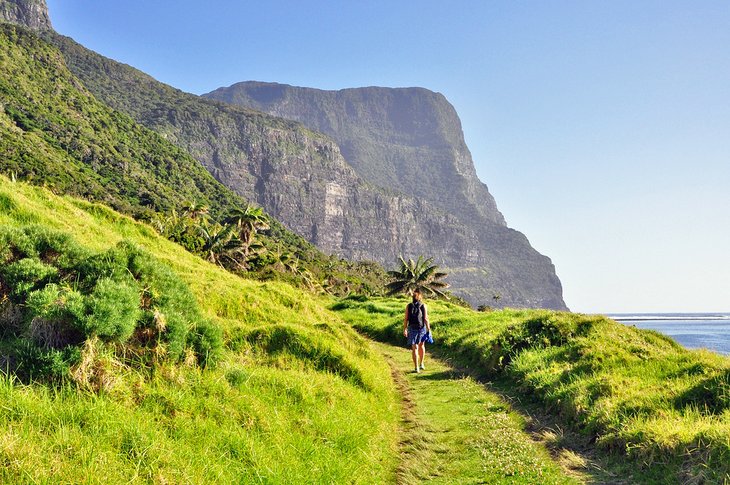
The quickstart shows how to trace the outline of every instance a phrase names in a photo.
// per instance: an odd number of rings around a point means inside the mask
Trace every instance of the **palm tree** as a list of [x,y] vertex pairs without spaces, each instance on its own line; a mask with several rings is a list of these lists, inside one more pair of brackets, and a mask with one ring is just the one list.
[[203,241],[201,249],[204,257],[212,263],[223,266],[223,261],[239,262],[237,257],[241,252],[242,245],[234,233],[235,226],[215,224],[214,225],[202,224],[197,228]]
[[387,275],[394,279],[386,285],[389,294],[394,295],[403,293],[407,294],[417,289],[427,295],[437,295],[448,299],[448,297],[442,290],[446,289],[449,285],[441,280],[448,275],[438,271],[438,266],[433,264],[433,258],[424,259],[422,255],[414,262],[410,257],[407,261],[401,256],[399,256],[400,266],[399,270],[389,271]]
[[245,209],[237,208],[233,209],[226,222],[233,225],[237,228],[240,240],[246,245],[249,246],[253,243],[253,239],[256,233],[260,231],[269,229],[268,218],[261,208],[247,205]]
[[209,208],[201,203],[194,201],[185,203],[183,208],[183,212],[184,216],[196,221],[207,218],[209,212]]
[[273,268],[278,271],[285,273],[288,272],[294,274],[299,274],[299,260],[296,255],[288,251],[282,249],[281,244],[277,244],[276,249],[270,253],[273,257]]

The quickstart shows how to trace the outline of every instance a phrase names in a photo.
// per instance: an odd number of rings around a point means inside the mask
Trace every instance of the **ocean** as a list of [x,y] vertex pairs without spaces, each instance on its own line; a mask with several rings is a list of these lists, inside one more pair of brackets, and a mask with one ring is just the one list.
[[656,313],[646,314],[642,313],[632,314],[620,313],[622,314],[607,314],[608,317],[627,325],[632,325],[638,328],[651,329],[662,333],[670,337],[685,347],[690,349],[705,348],[726,355],[730,355],[730,313]]

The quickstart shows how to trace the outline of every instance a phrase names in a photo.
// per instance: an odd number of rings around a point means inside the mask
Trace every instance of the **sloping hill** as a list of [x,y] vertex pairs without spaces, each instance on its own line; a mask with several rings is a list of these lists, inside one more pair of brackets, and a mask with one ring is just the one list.
[[0,24],[0,155],[0,169],[5,173],[14,172],[17,176],[44,184],[57,190],[94,199],[130,214],[141,215],[146,212],[178,209],[187,201],[197,201],[207,205],[219,215],[244,202],[220,184],[192,157],[156,133],[137,124],[128,116],[114,111],[95,99],[67,69],[63,58],[57,50],[26,29],[7,24]]
[[[241,279],[205,262],[159,236],[149,228],[100,205],[63,197],[0,176],[0,228],[17,230],[30,226],[67,234],[91,254],[97,254],[125,241],[142,249],[177,274],[194,295],[203,316],[223,330],[225,347],[218,366],[206,370],[181,362],[162,362],[152,367],[136,365],[123,344],[100,346],[97,354],[81,353],[106,365],[108,382],[100,392],[84,391],[71,379],[57,389],[41,382],[23,384],[11,375],[1,377],[0,452],[3,462],[0,481],[119,483],[123,482],[198,483],[289,482],[366,483],[393,481],[398,408],[386,363],[365,342],[323,306],[323,301],[282,283],[260,283]],[[0,284],[0,324],[7,330],[8,284]],[[75,362],[72,371],[84,364]]]
[[217,179],[248,200],[254,200],[289,228],[326,252],[357,260],[374,260],[387,265],[393,264],[399,255],[429,255],[450,269],[454,291],[475,304],[490,301],[494,293],[500,293],[503,304],[518,306],[565,308],[560,282],[549,259],[535,252],[523,234],[491,222],[488,227],[466,227],[458,217],[443,210],[430,201],[375,186],[357,173],[341,155],[339,147],[327,136],[311,131],[300,124],[241,107],[208,100],[170,87],[131,67],[106,58],[69,39],[48,30],[43,36],[59,47],[70,69],[98,99],[163,135],[168,140],[184,148],[203,164]]
[[[157,212],[181,211],[191,201],[208,208],[214,220],[220,221],[235,208],[246,206],[246,200],[221,184],[194,158],[161,135],[137,123],[128,116],[107,106],[94,97],[66,67],[65,60],[58,50],[27,29],[9,24],[0,24],[0,172],[50,188],[57,192],[77,195],[104,203],[122,212],[145,220]],[[317,284],[325,284],[335,292],[346,288],[377,291],[383,270],[373,264],[356,264],[329,257],[274,219],[270,219],[270,230],[260,238],[270,254],[279,251],[295,255],[302,268],[312,274]],[[288,278],[295,282],[298,277],[264,269],[267,277]],[[269,263],[263,258],[262,267]]]
[[[610,475],[599,479],[599,483],[709,483],[726,484],[730,478],[730,358],[704,350],[687,350],[660,333],[620,324],[603,316],[532,310],[506,310],[486,313],[470,311],[446,302],[429,302],[429,315],[440,355],[480,375],[524,403],[534,405],[533,412],[552,415],[553,425],[552,439],[558,447],[571,444],[600,458]],[[402,342],[402,314],[404,302],[391,299],[361,299],[342,300],[333,306],[345,320],[376,339],[395,343]]]

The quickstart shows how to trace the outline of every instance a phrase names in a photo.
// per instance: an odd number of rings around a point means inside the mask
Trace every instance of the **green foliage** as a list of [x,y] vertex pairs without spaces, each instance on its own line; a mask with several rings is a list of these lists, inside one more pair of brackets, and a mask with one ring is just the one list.
[[[634,481],[659,482],[675,476],[674,481],[702,481],[721,484],[730,474],[730,405],[729,358],[704,351],[688,351],[661,334],[622,325],[604,317],[538,310],[507,310],[488,312],[475,312],[445,302],[427,301],[434,338],[443,354],[518,393],[523,398],[537,403],[559,418],[563,425],[575,429],[610,457],[615,457],[616,468],[623,474],[636,474]],[[384,341],[402,342],[402,314],[406,300],[370,299],[362,302],[347,298],[331,306],[358,329]]]
[[57,273],[57,269],[51,266],[46,264],[35,258],[24,258],[6,265],[2,268],[1,273],[6,285],[12,288],[11,295],[17,297],[28,292],[49,279]]
[[397,270],[389,271],[388,274],[393,280],[386,285],[389,295],[409,294],[416,290],[420,291],[427,296],[438,296],[444,298],[449,297],[442,291],[450,285],[442,281],[448,274],[438,271],[438,266],[433,264],[433,258],[426,259],[420,255],[416,261],[409,258],[407,261],[400,255],[400,268]]
[[115,280],[108,278],[101,278],[96,283],[94,289],[87,299],[88,316],[83,323],[83,330],[86,335],[94,335],[103,339],[123,343],[129,339],[136,327],[141,314],[140,303],[140,290],[137,284],[130,282]]
[[[59,272],[57,284],[61,300],[75,290],[86,299],[100,277],[135,283],[141,288],[139,325],[126,344],[108,343],[93,338],[67,348],[46,350],[12,332],[26,328],[26,315],[15,318],[23,308],[4,298],[5,289],[0,289],[0,362],[11,365],[10,374],[0,374],[0,433],[3,437],[1,483],[147,483],[394,483],[397,464],[398,421],[401,411],[385,361],[360,337],[323,306],[328,300],[276,281],[263,282],[241,278],[208,263],[156,234],[151,228],[99,205],[64,197],[0,176],[0,198],[7,197],[13,210],[0,213],[0,240],[25,239],[31,253],[38,253],[29,220],[49,233],[69,233],[86,254]],[[271,354],[244,336],[255,330],[284,323],[308,339],[309,352],[295,352],[296,338],[289,339],[289,349]],[[181,360],[170,359],[164,328],[173,317],[187,324]],[[49,381],[53,367],[62,375],[63,385],[52,387],[38,381]],[[26,255],[2,245],[0,250],[14,260]],[[68,251],[55,258],[35,255],[47,264],[64,259]],[[24,347],[35,353],[37,359],[12,353]],[[340,357],[342,366],[333,365],[328,356]],[[218,329],[222,330],[223,347],[217,346]],[[361,376],[363,386],[344,372]],[[11,369],[21,361],[24,367],[14,374]]]
[[47,377],[57,380],[72,363],[64,360],[67,356],[76,356],[85,341],[98,338],[109,344],[128,344],[139,364],[148,365],[158,358],[163,344],[165,356],[174,362],[181,359],[189,345],[202,365],[212,365],[220,355],[222,334],[203,318],[188,287],[165,265],[133,244],[123,242],[104,252],[93,254],[80,248],[66,235],[37,226],[0,228],[0,240],[4,243],[3,264],[0,268],[0,302],[8,300],[19,314],[14,325],[5,328],[5,338],[20,344],[14,352],[18,374],[24,377],[43,378],[43,369],[48,371]]
[[207,367],[215,364],[220,359],[223,349],[223,340],[221,328],[207,321],[203,320],[196,324],[194,328],[188,335],[188,341],[195,353],[199,364],[203,367]]

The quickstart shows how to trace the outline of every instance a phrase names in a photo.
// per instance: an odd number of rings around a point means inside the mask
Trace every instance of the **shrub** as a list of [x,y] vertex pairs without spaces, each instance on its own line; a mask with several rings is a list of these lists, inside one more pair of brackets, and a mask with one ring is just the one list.
[[35,258],[24,258],[7,265],[2,269],[2,276],[6,284],[11,290],[10,294],[15,297],[21,296],[38,287],[42,283],[47,281],[58,274],[58,270],[52,266],[46,264]]
[[116,281],[109,278],[101,278],[97,283],[93,291],[87,300],[87,316],[84,320],[83,328],[87,337],[95,335],[104,340],[109,340],[121,343],[127,341],[134,331],[141,314],[139,288],[134,282]]
[[7,264],[23,257],[38,257],[33,243],[24,230],[20,229],[4,227],[0,229],[0,262]]
[[[5,298],[0,310],[3,321],[0,343],[13,350],[7,359],[13,362],[18,374],[29,379],[37,379],[44,375],[53,380],[68,374],[69,362],[68,355],[79,354],[85,340],[98,338],[102,343],[127,344],[134,346],[129,365],[153,363],[163,356],[172,361],[179,361],[184,356],[187,348],[191,348],[201,366],[210,366],[219,358],[222,348],[222,333],[202,316],[194,296],[187,285],[166,265],[135,245],[123,242],[101,253],[92,254],[77,244],[67,234],[48,230],[39,226],[27,226],[22,228],[0,228],[0,298]],[[118,348],[118,358],[129,354],[122,348]]]
[[214,365],[221,355],[223,348],[223,337],[220,328],[205,320],[201,320],[189,334],[189,342],[195,353],[198,363],[203,367]]
[[59,349],[70,345],[79,344],[85,337],[81,332],[81,323],[83,319],[85,308],[84,297],[79,293],[66,288],[61,288],[55,284],[50,284],[42,289],[30,293],[26,302],[27,320],[29,320],[28,335],[35,344],[42,347]]

